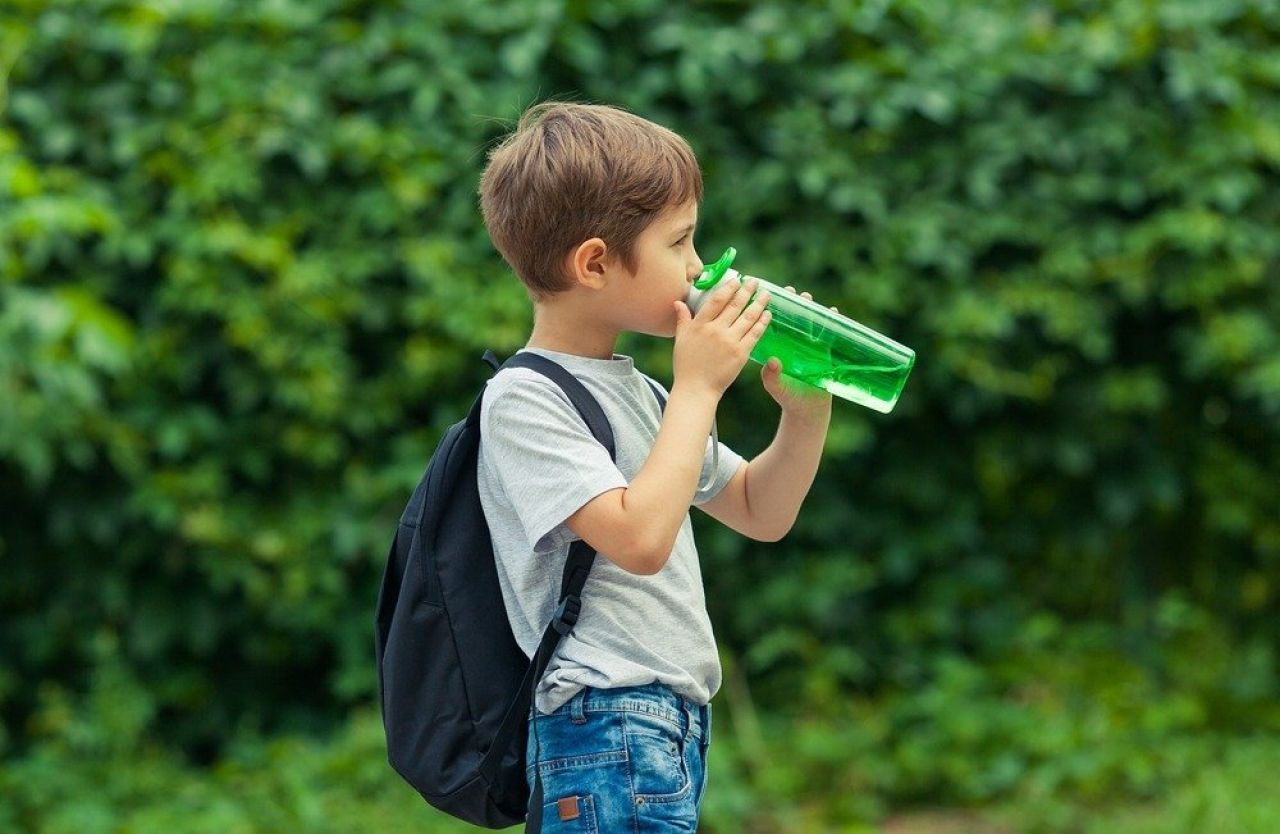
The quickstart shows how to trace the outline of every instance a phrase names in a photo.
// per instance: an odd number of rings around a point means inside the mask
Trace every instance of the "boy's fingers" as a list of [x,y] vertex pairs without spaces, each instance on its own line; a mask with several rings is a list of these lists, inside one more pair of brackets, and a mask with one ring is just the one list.
[[753,347],[761,339],[771,319],[771,311],[765,310],[762,314],[751,326],[746,335],[746,340],[750,342]]
[[727,322],[731,324],[736,321],[750,299],[757,284],[756,279],[752,278],[741,283],[715,318],[718,319],[727,317]]
[[766,309],[770,296],[767,290],[762,290],[756,294],[755,298],[734,323],[730,329],[740,338],[750,332],[762,319],[766,325],[772,314]]
[[724,281],[714,289],[708,299],[698,312],[696,318],[704,320],[710,320],[716,318],[726,305],[735,295],[739,288],[733,281]]

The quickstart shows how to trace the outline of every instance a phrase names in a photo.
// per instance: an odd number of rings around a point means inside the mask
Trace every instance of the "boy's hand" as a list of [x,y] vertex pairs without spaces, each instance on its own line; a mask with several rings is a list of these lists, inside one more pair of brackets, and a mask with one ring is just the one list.
[[674,384],[690,384],[703,386],[718,398],[737,377],[769,323],[771,315],[766,309],[769,293],[762,291],[747,305],[758,283],[754,278],[741,283],[730,282],[717,289],[693,317],[684,301],[673,302],[677,319],[673,361]]
[[[772,357],[762,366],[761,375],[764,388],[786,413],[802,418],[821,417],[829,414],[833,397],[826,391],[797,381],[783,378],[780,359]],[[811,293],[805,292],[800,295],[812,301]],[[794,292],[794,287],[786,286],[787,291]],[[831,311],[839,312],[835,306],[830,306]]]

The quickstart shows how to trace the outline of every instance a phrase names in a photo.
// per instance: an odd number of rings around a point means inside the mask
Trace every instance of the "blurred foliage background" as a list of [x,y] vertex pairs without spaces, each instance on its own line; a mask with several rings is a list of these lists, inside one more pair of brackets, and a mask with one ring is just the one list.
[[[397,515],[444,429],[462,416],[488,374],[479,354],[521,347],[532,319],[523,290],[487,241],[475,195],[486,152],[530,103],[550,97],[618,104],[679,131],[697,151],[706,181],[699,248],[706,259],[735,244],[744,269],[799,288],[915,348],[920,360],[897,411],[888,418],[838,401],[823,465],[794,533],[776,546],[748,542],[695,512],[709,603],[725,660],[703,829],[710,832],[953,831],[1277,832],[1280,821],[1280,301],[1280,4],[1273,0],[849,0],[672,4],[648,0],[149,0],[8,0],[0,8],[0,832],[464,831],[428,808],[386,765],[376,704],[371,624],[375,590]],[[768,446],[777,416],[751,365],[722,403],[720,437],[748,457]],[[627,336],[618,348],[670,380],[670,342]]]

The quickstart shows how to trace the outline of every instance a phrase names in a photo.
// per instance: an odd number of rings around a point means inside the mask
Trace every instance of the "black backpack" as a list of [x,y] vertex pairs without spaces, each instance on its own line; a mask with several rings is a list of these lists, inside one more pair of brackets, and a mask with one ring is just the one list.
[[[522,651],[511,632],[500,589],[489,531],[479,497],[476,474],[483,388],[464,420],[453,425],[442,438],[398,523],[378,597],[374,624],[381,707],[390,765],[434,807],[480,827],[503,828],[528,820],[527,831],[540,831],[542,806],[541,779],[536,777],[532,796],[526,781],[525,760],[528,717],[533,692],[563,636],[573,628],[581,608],[581,594],[597,552],[582,540],[572,543],[562,578],[558,607],[531,661]],[[616,461],[613,432],[598,402],[574,376],[556,362],[534,353],[517,353],[500,366],[491,350],[482,357],[496,372],[506,367],[526,367],[544,374],[563,389],[596,438]],[[661,407],[666,405],[660,390],[650,383]]]

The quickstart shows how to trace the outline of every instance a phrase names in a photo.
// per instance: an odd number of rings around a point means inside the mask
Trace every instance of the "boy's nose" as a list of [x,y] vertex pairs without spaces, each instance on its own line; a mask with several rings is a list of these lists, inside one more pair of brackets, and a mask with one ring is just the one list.
[[694,258],[693,265],[695,270],[688,276],[688,281],[691,283],[697,279],[704,269],[704,265],[696,250],[693,252]]

